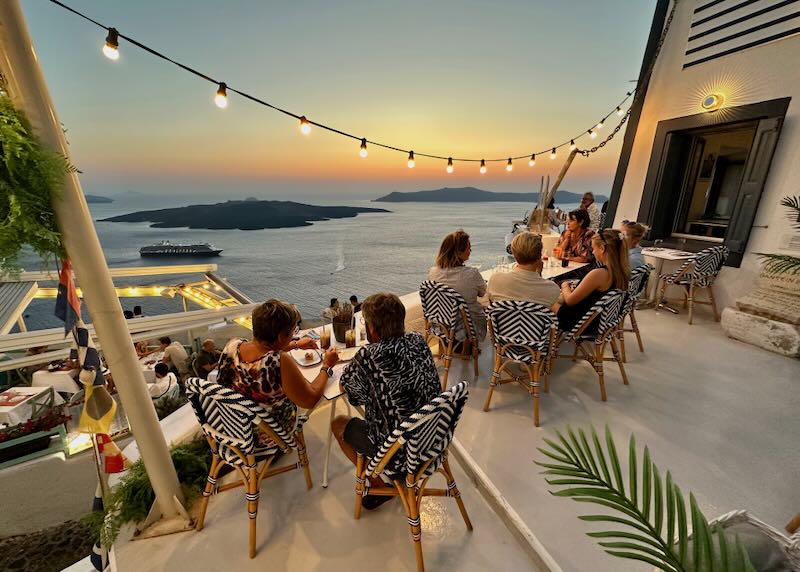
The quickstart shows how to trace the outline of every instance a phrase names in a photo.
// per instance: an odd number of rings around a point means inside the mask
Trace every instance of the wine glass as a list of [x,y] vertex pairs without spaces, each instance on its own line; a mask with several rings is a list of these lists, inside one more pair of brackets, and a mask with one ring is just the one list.
[[662,248],[663,243],[663,239],[656,239],[653,244],[655,249],[661,250]]

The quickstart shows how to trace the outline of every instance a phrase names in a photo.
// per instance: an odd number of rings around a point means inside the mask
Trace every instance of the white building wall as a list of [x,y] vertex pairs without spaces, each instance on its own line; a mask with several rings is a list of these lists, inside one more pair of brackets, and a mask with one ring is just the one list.
[[[700,102],[708,93],[723,93],[726,97],[725,108],[785,97],[792,97],[741,268],[725,268],[716,284],[715,290],[720,307],[732,305],[735,299],[749,291],[761,267],[756,252],[790,252],[780,247],[791,230],[785,208],[780,206],[781,197],[800,194],[800,68],[800,34],[795,36],[726,56],[682,70],[692,14],[696,4],[691,0],[682,0],[677,7],[674,20],[654,70],[639,123],[614,222],[617,227],[623,219],[635,220],[638,213],[657,125],[661,121],[702,113]],[[715,119],[725,112],[724,108],[716,112]]]

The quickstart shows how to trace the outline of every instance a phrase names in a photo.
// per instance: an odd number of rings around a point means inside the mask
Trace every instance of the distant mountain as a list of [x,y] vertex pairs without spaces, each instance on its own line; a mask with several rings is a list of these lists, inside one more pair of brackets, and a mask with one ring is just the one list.
[[87,194],[85,197],[88,204],[107,203],[112,203],[113,199],[107,197]]
[[247,200],[233,200],[222,203],[210,204],[136,212],[112,217],[101,220],[113,222],[151,222],[151,228],[171,228],[184,227],[196,229],[230,229],[251,230],[308,226],[317,221],[354,217],[361,213],[384,213],[391,212],[384,209],[375,208],[340,206],[316,206],[287,201]]
[[[486,191],[472,187],[454,188],[445,188],[412,192],[393,192],[372,201],[375,202],[442,202],[446,203],[453,202],[527,202],[532,203],[538,200],[539,192],[522,193]],[[579,203],[582,197],[582,193],[574,193],[567,191],[557,191],[555,198],[556,204],[572,204]],[[607,200],[607,196],[595,194],[595,202],[601,203]]]

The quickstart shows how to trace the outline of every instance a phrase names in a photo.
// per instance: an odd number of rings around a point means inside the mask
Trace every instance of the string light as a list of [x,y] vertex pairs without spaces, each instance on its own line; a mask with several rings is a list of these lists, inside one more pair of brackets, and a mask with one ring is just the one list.
[[512,160],[513,159],[509,158],[506,166],[506,170],[507,172],[511,172],[513,169]]
[[575,150],[576,148],[576,143],[575,145],[574,140],[571,140],[570,143],[570,148],[569,146],[570,151]]
[[119,59],[118,42],[118,31],[114,28],[108,28],[108,34],[105,41],[105,44],[102,49],[104,55],[109,59],[115,61]]
[[415,167],[414,152],[413,150],[409,152],[407,166],[408,164],[408,168],[412,169]]
[[361,141],[360,149],[359,154],[362,158],[366,158],[368,155],[367,145],[367,141],[366,138],[362,138]]
[[589,129],[588,132],[589,136],[593,139],[594,139],[597,137],[597,133],[591,129]]
[[553,148],[550,155],[550,159],[553,160],[555,159],[557,155],[556,154],[556,150],[557,149]]
[[[227,107],[227,85],[200,71],[176,60],[161,52],[129,36],[119,33],[117,29],[105,25],[58,0],[48,0],[53,4],[107,31],[106,41],[102,51],[106,57],[116,61],[119,57],[118,43],[120,37],[151,55],[176,66],[198,78],[218,85],[215,101],[216,105],[223,109]],[[300,128],[303,134],[310,134],[312,124],[304,116],[300,117],[292,111],[282,108],[246,92],[231,88],[233,92],[254,103],[300,120]],[[357,141],[361,139],[353,134],[315,121],[313,125],[325,130]],[[450,168],[454,161],[472,162],[478,160],[470,157],[455,158],[420,152],[420,156],[436,159],[447,160]],[[396,152],[405,152],[403,148],[372,140],[372,145]],[[615,107],[617,115],[622,117],[626,114],[622,107],[633,94],[635,90],[629,90],[624,100]],[[603,128],[603,123],[614,111],[610,111],[594,128],[597,129]],[[502,159],[481,160],[484,173],[486,168],[486,161],[500,163]],[[409,154],[409,167],[414,168],[414,154],[412,150]],[[535,165],[535,153],[532,153],[528,163],[531,168]],[[555,159],[556,149],[567,144],[561,143],[554,147],[550,156]],[[528,154],[512,156],[511,159],[524,159]],[[589,128],[588,132],[594,139],[598,134]],[[359,155],[366,156],[360,152],[367,151],[362,144]],[[448,168],[448,173],[453,172]]]
[[216,93],[214,101],[217,106],[222,109],[226,108],[228,104],[227,97],[227,85],[223,82],[219,84],[218,89]]
[[447,164],[446,171],[448,174],[452,174],[454,170],[452,157],[449,157],[448,160]]
[[487,171],[486,165],[485,164],[485,160],[481,159],[480,169],[479,170],[481,174],[485,174]]

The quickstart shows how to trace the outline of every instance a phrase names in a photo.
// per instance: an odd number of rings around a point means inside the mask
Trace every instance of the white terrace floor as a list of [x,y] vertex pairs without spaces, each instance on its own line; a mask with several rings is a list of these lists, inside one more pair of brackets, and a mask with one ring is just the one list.
[[[455,361],[449,378],[471,380],[471,396],[456,436],[564,571],[604,571],[651,570],[649,566],[608,557],[584,534],[592,528],[576,518],[590,506],[551,496],[534,462],[543,438],[558,428],[609,424],[623,448],[632,432],[641,448],[646,444],[663,474],[668,468],[684,491],[693,491],[708,518],[742,507],[780,529],[800,509],[798,437],[800,424],[800,363],[726,338],[718,326],[702,310],[689,327],[684,317],[650,311],[638,312],[646,353],[638,353],[633,336],[629,337],[627,370],[630,386],[623,386],[616,364],[607,361],[607,403],[601,403],[595,374],[587,363],[562,360],[556,365],[549,392],[541,401],[542,428],[532,426],[530,397],[518,387],[508,385],[495,392],[490,413],[482,411],[491,365],[491,347],[484,345],[477,382],[468,363]],[[352,517],[353,470],[335,450],[332,456],[330,488],[319,487],[327,410],[313,415],[306,431],[316,488],[306,493],[299,473],[288,473],[263,484],[259,521],[258,555],[252,562],[246,558],[246,519],[242,490],[231,490],[211,500],[205,530],[122,544],[117,545],[118,570],[349,570],[366,567],[390,571],[415,569],[413,551],[400,505],[395,500],[355,522]],[[529,559],[455,462],[453,466],[476,530],[467,534],[452,499],[427,499],[423,507],[423,544],[427,570],[535,570]]]

